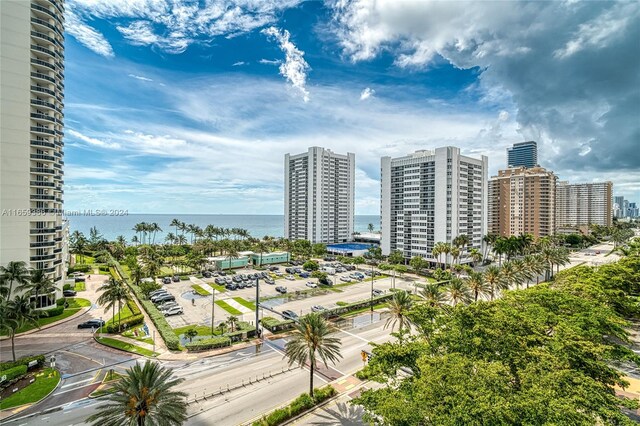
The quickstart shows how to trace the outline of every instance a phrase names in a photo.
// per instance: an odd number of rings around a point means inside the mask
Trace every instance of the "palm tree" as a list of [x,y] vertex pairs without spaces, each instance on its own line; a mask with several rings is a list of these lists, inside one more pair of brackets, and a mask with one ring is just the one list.
[[17,290],[22,290],[26,289],[29,290],[29,293],[35,295],[36,304],[36,308],[43,307],[39,295],[42,294],[49,295],[56,290],[56,288],[52,280],[48,278],[42,270],[33,270],[31,273],[30,282],[24,285],[17,287]]
[[173,369],[161,367],[158,363],[147,360],[143,366],[136,364],[127,370],[126,375],[114,385],[115,392],[108,397],[108,403],[99,407],[97,412],[87,419],[92,425],[109,426],[133,425],[142,426],[162,425],[173,426],[181,425],[187,421],[186,408],[186,393],[172,389],[185,380],[172,378]]
[[257,244],[257,249],[259,252],[259,265],[261,268],[262,264],[262,259],[263,253],[267,251],[268,249],[268,245],[263,241],[259,241]]
[[335,363],[338,359],[342,357],[340,353],[340,346],[341,342],[339,338],[328,336],[331,332],[329,324],[322,316],[317,313],[312,313],[301,317],[299,321],[295,326],[292,338],[285,346],[285,356],[289,358],[289,367],[298,361],[301,368],[308,362],[310,369],[310,397],[314,397],[313,385],[314,371],[317,366],[317,361],[318,357],[328,368],[328,361]]
[[420,295],[425,301],[429,306],[436,308],[442,308],[446,306],[446,296],[443,291],[441,286],[437,284],[433,283],[429,283],[421,291]]
[[466,283],[469,288],[474,296],[474,301],[477,301],[479,296],[481,297],[490,292],[490,286],[485,282],[483,273],[477,272],[470,272]]
[[450,248],[450,253],[452,257],[452,264],[456,264],[457,259],[459,258],[461,254],[461,250],[459,247],[455,246],[454,246]]
[[135,261],[135,263],[131,265],[130,270],[130,276],[134,284],[139,286],[144,276],[143,268],[139,265],[137,261]]
[[231,332],[234,332],[239,322],[238,318],[235,316],[230,316],[227,320],[227,324],[228,324],[231,330]]
[[482,253],[476,248],[472,248],[469,252],[469,256],[470,256],[473,262],[474,266],[482,261],[483,257]]
[[8,289],[5,289],[6,297],[11,298],[14,283],[18,284],[18,286],[23,286],[28,284],[31,277],[30,271],[29,271],[25,262],[23,261],[10,261],[6,267],[0,265],[0,279],[5,287],[8,282]]
[[521,275],[515,265],[511,261],[507,261],[502,265],[501,269],[501,273],[504,280],[507,284],[509,289],[514,283],[518,288],[521,280]]
[[115,319],[115,309],[116,305],[120,306],[122,301],[126,296],[126,289],[124,289],[122,283],[111,276],[108,281],[97,290],[102,293],[97,300],[98,303],[105,306],[105,310],[112,309],[113,315],[112,317]]
[[407,315],[413,303],[411,296],[407,291],[398,291],[393,294],[393,296],[389,302],[389,311],[391,315],[386,322],[384,328],[386,328],[391,325],[392,332],[394,329],[397,322],[398,324],[398,330],[401,334],[406,324],[408,326],[408,320]]
[[458,278],[452,278],[448,285],[446,286],[445,291],[446,296],[449,301],[455,306],[460,303],[469,303],[471,300],[471,290],[464,281]]
[[371,233],[373,233],[375,228],[374,227],[373,223],[369,223],[368,226],[368,231]]
[[494,265],[489,265],[485,270],[483,274],[485,283],[489,286],[490,301],[494,299],[498,291],[503,289],[508,288],[508,283],[506,286],[502,275],[499,267]]
[[233,259],[237,259],[239,256],[238,247],[236,242],[234,241],[230,241],[228,245],[227,243],[226,250],[226,256],[229,261],[229,269],[231,269],[232,265],[232,261]]
[[13,361],[16,361],[15,346],[15,336],[18,330],[25,325],[29,324],[39,328],[38,319],[38,312],[33,309],[29,295],[26,294],[18,296],[8,302],[6,306],[7,321],[5,323],[9,328],[12,349]]
[[178,230],[181,224],[180,220],[176,218],[173,218],[169,225],[175,227],[175,235],[178,235]]

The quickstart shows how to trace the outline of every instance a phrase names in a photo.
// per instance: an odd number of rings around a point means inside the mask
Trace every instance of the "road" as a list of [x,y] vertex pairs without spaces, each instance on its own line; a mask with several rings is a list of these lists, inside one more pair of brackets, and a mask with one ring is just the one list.
[[[306,368],[297,368],[281,373],[289,367],[282,351],[286,340],[277,339],[252,348],[239,350],[223,355],[190,362],[179,361],[163,362],[165,366],[173,368],[177,376],[186,380],[178,387],[188,393],[190,402],[197,397],[199,402],[189,403],[189,425],[236,425],[246,422],[287,402],[302,393],[308,391],[309,373]],[[335,366],[321,367],[315,375],[314,386],[319,387],[333,380],[355,372],[363,366],[359,352],[363,349],[371,350],[370,342],[382,342],[389,339],[391,330],[385,328],[382,320],[361,327],[335,332],[342,341],[341,353],[343,357]],[[82,399],[64,405],[57,411],[26,418],[22,415],[3,424],[24,426],[37,425],[72,425],[83,424],[85,420],[103,400]],[[202,398],[227,387],[236,389],[217,397]],[[129,365],[133,360],[120,365]],[[61,391],[75,388],[71,386]],[[270,374],[274,377],[264,379]]]

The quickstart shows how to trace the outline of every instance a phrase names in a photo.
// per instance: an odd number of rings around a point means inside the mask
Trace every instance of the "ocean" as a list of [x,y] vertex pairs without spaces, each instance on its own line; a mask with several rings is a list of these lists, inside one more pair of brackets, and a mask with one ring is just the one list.
[[[119,216],[68,216],[70,232],[78,230],[88,237],[90,228],[95,226],[106,240],[115,240],[117,236],[122,235],[129,241],[135,234],[133,227],[139,222],[158,223],[163,232],[157,232],[155,240],[157,244],[164,241],[165,235],[169,232],[175,233],[175,227],[169,226],[170,222],[175,218],[188,224],[195,224],[203,228],[210,224],[222,228],[239,228],[246,229],[252,237],[261,238],[265,236],[280,237],[284,236],[284,215],[205,215],[155,214],[132,214]],[[355,215],[354,230],[358,232],[367,232],[369,223],[374,224],[375,230],[379,229],[380,219],[378,215]]]

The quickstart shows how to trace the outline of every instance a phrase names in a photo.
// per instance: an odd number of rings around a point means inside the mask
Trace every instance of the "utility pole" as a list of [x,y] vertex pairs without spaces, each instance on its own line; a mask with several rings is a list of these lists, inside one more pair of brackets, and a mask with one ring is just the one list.
[[212,305],[211,312],[212,316],[211,321],[211,335],[213,338],[214,334],[214,317],[215,297],[215,288],[212,287]]
[[375,277],[374,272],[374,265],[372,261],[371,266],[371,282],[370,307],[371,313],[373,313],[373,285]]
[[259,277],[256,277],[256,292],[255,301],[256,305],[255,310],[255,318],[256,336],[260,338],[259,317]]

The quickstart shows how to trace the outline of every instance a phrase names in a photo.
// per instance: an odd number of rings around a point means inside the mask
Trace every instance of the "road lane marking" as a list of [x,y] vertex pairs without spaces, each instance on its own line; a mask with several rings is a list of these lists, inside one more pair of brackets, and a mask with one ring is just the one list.
[[61,386],[60,389],[63,389],[68,387],[77,385],[83,383],[89,382],[95,380],[95,377],[92,377],[84,380],[66,384]]
[[89,384],[72,389],[61,392],[55,394],[56,396],[64,394],[70,392],[80,389],[85,388],[83,387],[93,386],[96,384],[94,383],[89,383]]

